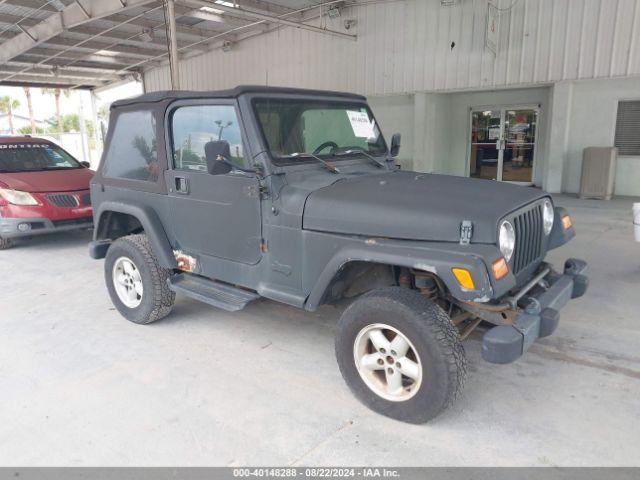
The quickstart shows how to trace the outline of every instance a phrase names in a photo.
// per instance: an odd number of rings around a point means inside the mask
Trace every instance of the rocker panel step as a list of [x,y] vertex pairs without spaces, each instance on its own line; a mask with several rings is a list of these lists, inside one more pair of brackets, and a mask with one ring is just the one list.
[[203,277],[187,274],[178,274],[168,278],[169,289],[177,293],[181,293],[189,297],[222,309],[229,311],[237,311],[243,309],[248,303],[260,297],[255,293],[251,292],[226,284],[207,279]]

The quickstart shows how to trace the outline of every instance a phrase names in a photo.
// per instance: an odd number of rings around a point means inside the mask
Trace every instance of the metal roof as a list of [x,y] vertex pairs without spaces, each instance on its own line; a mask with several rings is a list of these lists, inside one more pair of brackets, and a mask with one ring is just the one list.
[[[160,65],[167,59],[169,46],[166,23],[166,0],[0,0],[0,85],[24,85],[69,88],[97,88],[108,84],[139,77],[144,70]],[[175,0],[176,35],[180,57],[186,57],[224,46],[224,42],[239,42],[246,35],[256,35],[287,25],[333,35],[348,36],[319,26],[317,21],[310,22],[322,16],[322,9],[356,1],[268,0]]]

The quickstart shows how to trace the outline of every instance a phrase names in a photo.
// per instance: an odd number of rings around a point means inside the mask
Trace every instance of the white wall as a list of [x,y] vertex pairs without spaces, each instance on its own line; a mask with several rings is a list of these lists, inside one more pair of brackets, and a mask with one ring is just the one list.
[[[563,177],[563,191],[575,193],[579,192],[583,149],[590,146],[613,146],[615,131],[618,100],[640,99],[640,78],[629,78],[612,80],[596,80],[573,83],[568,122],[568,138]],[[640,195],[640,157],[620,156],[617,164],[615,190],[615,195]]]
[[[540,106],[538,136],[534,172],[534,183],[553,193],[563,192],[579,193],[583,149],[590,146],[613,146],[615,133],[617,106],[619,100],[640,99],[640,78],[635,78],[561,82],[549,87],[449,93],[417,93],[413,95],[368,97],[387,139],[397,130],[411,140],[403,142],[402,152],[403,166],[418,171],[442,173],[456,175],[468,175],[469,116],[471,108],[498,105],[516,105],[531,104]],[[640,196],[640,157],[619,156],[616,173],[616,195]]]
[[448,94],[450,107],[449,128],[443,134],[448,134],[449,156],[443,168],[444,172],[456,175],[468,175],[468,146],[470,134],[470,112],[472,108],[477,108],[495,106],[507,106],[528,105],[539,106],[540,110],[538,121],[538,126],[533,179],[536,185],[542,185],[542,174],[546,159],[546,131],[548,108],[549,88],[530,88],[526,89],[498,90],[490,91]]
[[[386,137],[389,138],[393,132],[401,132],[403,136],[402,154],[403,166],[410,167],[417,171],[443,173],[463,176],[468,175],[468,145],[470,134],[470,110],[475,107],[479,108],[496,105],[504,106],[530,104],[540,107],[539,128],[534,179],[536,184],[542,184],[546,152],[547,109],[549,102],[549,88],[539,88],[452,93],[418,93],[412,96],[367,97]],[[409,136],[410,141],[405,141],[405,136]]]
[[[355,41],[287,27],[238,42],[230,52],[223,52],[220,48],[180,61],[181,88],[202,90],[224,88],[250,83],[344,90],[371,95],[404,94],[413,92],[528,85],[575,79],[616,77],[640,74],[640,0],[527,0],[516,2],[511,10],[506,9],[514,0],[492,0],[506,10],[500,14],[498,51],[496,55],[484,48],[488,0],[459,0],[454,7],[442,7],[439,0],[404,0],[345,8],[340,18],[327,20],[329,28],[345,31],[342,26],[344,19],[356,19],[357,25],[346,32],[358,35]],[[145,71],[144,80],[147,91],[167,89],[169,85],[168,68],[164,66]]]
[[391,137],[394,133],[400,133],[402,136],[400,153],[396,161],[405,169],[411,170],[413,166],[412,162],[414,153],[414,100],[412,95],[395,95],[397,96],[375,97],[369,98],[369,103],[379,124],[387,143],[390,143]]

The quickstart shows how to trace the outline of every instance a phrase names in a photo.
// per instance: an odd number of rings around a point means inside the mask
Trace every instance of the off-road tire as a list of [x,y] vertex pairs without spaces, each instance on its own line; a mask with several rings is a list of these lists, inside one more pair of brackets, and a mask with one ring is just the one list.
[[[108,249],[105,260],[105,281],[112,301],[116,308],[127,320],[139,324],[147,324],[157,321],[170,313],[175,300],[175,293],[169,289],[167,281],[171,271],[161,267],[156,258],[145,234],[136,234],[118,238]],[[143,286],[143,292],[141,302],[136,308],[127,307],[120,299],[116,293],[112,276],[114,263],[121,257],[125,257],[131,260],[139,270]]]
[[[466,356],[456,328],[449,317],[440,307],[417,292],[406,288],[390,287],[371,291],[353,302],[344,312],[339,320],[335,346],[336,357],[343,377],[354,395],[364,404],[377,413],[406,422],[418,424],[431,420],[452,404],[461,394],[466,374]],[[383,398],[370,389],[359,374],[354,357],[354,343],[359,332],[369,325],[377,323],[386,324],[400,331],[414,346],[421,359],[422,380],[417,392],[407,400],[398,402]]]
[[13,242],[9,239],[1,237],[0,238],[0,250],[4,250],[12,247],[13,246]]

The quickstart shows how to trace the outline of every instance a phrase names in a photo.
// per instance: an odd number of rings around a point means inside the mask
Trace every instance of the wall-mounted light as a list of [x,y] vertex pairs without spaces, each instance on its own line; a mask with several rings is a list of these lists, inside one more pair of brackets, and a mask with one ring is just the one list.
[[227,52],[232,51],[234,43],[228,40],[226,41],[224,41],[221,48],[223,52]]
[[353,19],[347,19],[345,20],[344,21],[344,27],[347,31],[348,30],[353,27],[357,24],[357,20]]
[[151,29],[143,29],[142,32],[139,37],[141,41],[149,43],[153,40],[153,30]]

